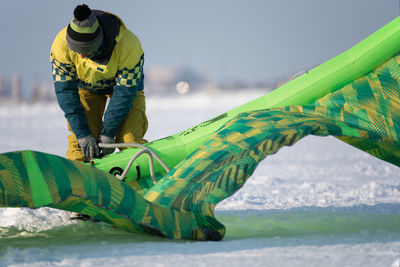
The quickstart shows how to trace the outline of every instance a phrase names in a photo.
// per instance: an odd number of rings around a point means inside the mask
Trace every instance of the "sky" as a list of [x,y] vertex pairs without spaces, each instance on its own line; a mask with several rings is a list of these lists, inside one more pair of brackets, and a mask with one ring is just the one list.
[[98,0],[78,1],[38,0],[34,1],[10,0],[0,0],[0,75],[9,75],[16,72],[22,76],[24,87],[32,85],[35,74],[42,80],[51,80],[51,72],[49,60],[49,50],[56,34],[69,23],[73,15],[73,10],[77,4],[87,3],[90,8],[105,10],[119,16],[125,23],[140,39],[145,53],[145,69],[157,66],[180,68],[189,68],[202,73],[206,73],[212,82],[223,82],[242,81],[248,83],[275,81],[301,71],[308,70],[347,50],[398,16],[400,12],[399,0],[279,0],[195,0],[132,0],[122,1]]

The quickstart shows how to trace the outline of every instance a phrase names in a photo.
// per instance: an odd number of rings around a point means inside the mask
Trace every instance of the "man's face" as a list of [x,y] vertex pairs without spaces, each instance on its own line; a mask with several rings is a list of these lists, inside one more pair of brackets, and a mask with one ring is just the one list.
[[92,57],[94,53],[93,52],[89,52],[87,53],[80,53],[81,58],[91,58]]

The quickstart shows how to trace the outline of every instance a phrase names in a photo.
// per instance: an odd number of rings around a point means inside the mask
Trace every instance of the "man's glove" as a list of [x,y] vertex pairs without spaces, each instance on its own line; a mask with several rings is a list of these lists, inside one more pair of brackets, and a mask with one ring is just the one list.
[[83,156],[90,160],[100,155],[100,150],[93,136],[89,135],[90,136],[83,137],[78,139],[79,146],[81,147],[82,153]]
[[[115,142],[114,138],[109,137],[104,135],[100,135],[98,139],[98,143],[105,144],[114,144]],[[115,146],[114,148],[110,148],[102,147],[102,153],[104,156],[113,153],[115,150]]]

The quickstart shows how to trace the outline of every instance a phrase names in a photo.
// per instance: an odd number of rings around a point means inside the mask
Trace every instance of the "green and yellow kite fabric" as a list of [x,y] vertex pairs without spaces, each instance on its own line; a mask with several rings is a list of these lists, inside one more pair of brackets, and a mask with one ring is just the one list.
[[200,240],[219,239],[223,237],[213,234],[213,230],[205,228],[200,230],[194,214],[186,211],[176,210],[153,203],[146,200],[132,188],[112,175],[81,163],[45,153],[30,151],[23,151],[0,154],[0,206],[7,207],[24,207],[37,208],[45,206],[75,212],[92,216],[102,221],[131,232],[152,233],[174,239],[191,239]]
[[309,106],[293,106],[243,113],[227,123],[201,147],[185,160],[180,163],[165,177],[148,191],[145,195],[146,200],[178,210],[189,211],[208,216],[212,218],[215,205],[222,200],[230,196],[240,189],[251,175],[259,162],[267,156],[275,153],[283,146],[290,146],[300,139],[310,134],[321,136],[332,135],[371,154],[376,157],[394,164],[400,167],[400,146],[399,142],[400,130],[400,100],[399,96],[400,54],[396,55],[373,71],[338,90],[327,95]]
[[29,151],[15,152],[0,154],[0,207],[25,207],[36,208],[45,206],[87,214],[112,225],[129,231],[151,233],[174,239],[213,240],[221,240],[225,233],[225,227],[214,218],[214,209],[217,203],[230,196],[240,189],[251,175],[260,161],[267,156],[275,153],[283,146],[289,146],[309,134],[323,136],[332,135],[387,162],[400,166],[400,129],[399,125],[400,117],[399,79],[400,75],[400,54],[397,54],[368,74],[306,106],[292,106],[254,111],[240,114],[225,124],[198,149],[178,164],[155,184],[149,183],[147,190],[137,190],[109,174],[90,166],[45,153]]

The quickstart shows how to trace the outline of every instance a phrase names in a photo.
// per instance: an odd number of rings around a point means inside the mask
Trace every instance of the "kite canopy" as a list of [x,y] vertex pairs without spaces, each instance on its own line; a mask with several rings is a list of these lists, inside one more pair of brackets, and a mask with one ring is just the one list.
[[[192,150],[180,147],[177,152],[172,149],[161,151],[160,157],[165,157],[173,169],[165,174],[158,173],[158,182],[154,184],[152,180],[146,176],[124,183],[108,173],[108,167],[101,170],[101,163],[94,167],[45,153],[26,151],[0,154],[0,205],[4,207],[26,207],[35,208],[45,206],[87,214],[112,225],[129,231],[151,233],[174,239],[221,240],[225,233],[225,227],[214,218],[214,209],[217,203],[230,196],[240,189],[251,175],[260,161],[267,156],[276,153],[282,146],[290,146],[307,135],[334,136],[376,157],[396,165],[400,167],[400,82],[400,53],[394,53],[382,63],[340,87],[334,86],[320,97],[321,92],[315,87],[313,96],[309,91],[298,103],[271,108],[259,109],[260,101],[255,101],[254,109],[235,114],[229,121],[225,113],[205,126],[226,119],[224,124],[205,141]],[[191,152],[185,159],[168,161],[169,153],[180,153],[186,149]],[[281,106],[284,95],[279,95],[276,105],[270,102],[266,105]],[[201,127],[196,126],[179,135],[192,134]],[[295,94],[288,93],[288,102],[292,102],[302,91]],[[117,154],[100,160],[112,161],[118,158]],[[164,138],[159,143],[177,141],[173,138]],[[157,140],[148,145],[157,148]],[[307,75],[300,77],[303,81],[307,81]],[[394,23],[399,30],[399,19]],[[279,89],[272,94],[283,91]]]

